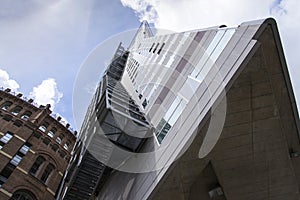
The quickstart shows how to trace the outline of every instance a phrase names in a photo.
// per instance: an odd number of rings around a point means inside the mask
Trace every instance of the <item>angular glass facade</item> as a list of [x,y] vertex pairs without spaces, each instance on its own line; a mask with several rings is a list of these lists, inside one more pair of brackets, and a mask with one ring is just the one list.
[[[99,84],[89,107],[80,132],[81,139],[77,146],[61,195],[62,199],[88,199],[92,198],[105,199],[143,199],[154,198],[159,188],[168,188],[157,197],[196,199],[197,195],[204,192],[202,197],[227,199],[232,184],[222,176],[223,171],[219,169],[223,160],[222,147],[233,146],[223,157],[230,164],[230,159],[225,158],[239,153],[239,142],[224,142],[223,146],[219,147],[219,153],[212,153],[221,135],[234,133],[238,130],[245,131],[248,126],[256,129],[258,125],[253,121],[256,116],[251,114],[257,111],[251,107],[255,104],[253,88],[256,81],[252,72],[258,73],[265,73],[265,69],[261,71],[255,68],[261,67],[257,60],[264,58],[257,49],[265,40],[256,38],[273,22],[268,20],[244,23],[234,28],[229,28],[222,26],[207,29],[161,35],[153,35],[147,23],[142,23],[131,43],[127,49],[119,45]],[[250,107],[236,105],[236,101],[245,97],[241,105],[252,102]],[[252,122],[246,126],[241,126],[239,120],[248,120]],[[255,53],[256,57],[251,65],[246,65]],[[250,94],[242,92],[247,91],[248,87],[252,87]],[[237,92],[235,88],[243,87],[247,88]],[[241,151],[249,147],[248,142]],[[223,131],[224,126],[231,131]],[[171,185],[178,186],[175,190]],[[227,91],[230,95],[227,100]],[[229,108],[227,113],[227,102]],[[180,192],[178,196],[174,195]]]

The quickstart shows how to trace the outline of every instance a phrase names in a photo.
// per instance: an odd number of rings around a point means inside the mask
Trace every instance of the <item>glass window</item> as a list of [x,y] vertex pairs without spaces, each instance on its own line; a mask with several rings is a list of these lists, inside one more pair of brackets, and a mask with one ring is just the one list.
[[165,123],[165,124],[161,131],[157,137],[157,138],[159,142],[160,144],[168,132],[171,128],[171,125],[169,123]]
[[64,149],[68,150],[70,146],[70,141],[68,140],[64,145]]
[[22,119],[26,121],[29,119],[32,114],[30,111],[26,111],[21,117],[21,119]]
[[166,113],[164,117],[167,122],[171,116],[174,112],[177,107],[180,103],[180,99],[181,98],[177,97],[175,99]]
[[151,98],[153,94],[156,90],[158,87],[158,83],[154,83],[152,88],[150,92],[147,97],[147,99],[150,99]]
[[46,183],[49,177],[49,176],[54,169],[55,168],[53,164],[48,164],[43,174],[42,173],[41,181],[44,183]]
[[56,133],[52,131],[54,130],[50,130],[47,135],[52,138],[53,138],[55,134]]
[[174,126],[175,122],[177,121],[180,116],[186,105],[186,102],[182,99],[180,102],[179,106],[177,107],[175,111],[171,117],[168,122],[171,126]]
[[62,140],[64,137],[64,136],[65,135],[61,134],[56,138],[56,142],[59,144],[61,144]]
[[45,161],[45,158],[41,156],[39,156],[36,160],[32,166],[30,170],[30,174],[35,175],[36,175],[37,172],[41,166]]
[[2,104],[1,108],[4,110],[8,110],[8,109],[12,104],[12,102],[8,101],[7,101],[3,104]]
[[40,131],[45,132],[47,128],[47,125],[46,124],[42,124],[39,128],[39,130],[42,130]]
[[22,109],[22,107],[21,106],[17,106],[10,112],[14,115],[18,115]]
[[225,31],[226,30],[219,30],[215,35],[213,39],[207,48],[196,66],[194,70],[191,74],[191,76],[196,77],[198,74],[202,69],[205,64],[209,58],[212,52],[216,46],[219,42],[221,38],[222,38]]
[[9,140],[10,142],[10,140],[13,136],[13,134],[9,132],[7,132],[0,140],[2,142],[6,144]]
[[26,155],[30,148],[31,144],[27,143],[26,143],[21,147],[22,148],[18,151],[24,155]]
[[62,140],[60,139],[62,138],[58,137],[57,136],[56,141],[59,145],[60,144]]
[[[216,45],[213,49],[212,53],[210,54],[209,58],[204,65],[201,70],[198,76],[196,77],[200,76],[201,79],[205,77],[211,69],[213,65],[216,61],[226,46],[228,42],[232,36],[234,32],[234,29],[229,29],[231,30],[227,30],[224,34],[220,33],[221,34],[222,34],[221,40],[216,44],[213,45]],[[218,33],[221,32],[220,30]]]
[[17,155],[14,156],[10,162],[12,164],[15,166],[17,166],[20,162],[22,159],[22,157],[21,156],[17,154]]
[[2,175],[0,175],[0,189],[1,187],[7,180],[7,178]]
[[[168,110],[168,111],[166,114],[165,117],[169,117],[170,114],[170,117],[167,122],[163,117],[157,128],[156,134],[158,140],[160,144],[168,132],[178,119],[186,105],[185,101],[182,99],[181,98],[180,102],[176,101],[177,97],[173,103],[171,106],[172,107],[173,105],[173,108]],[[176,106],[175,110],[172,109]],[[172,113],[170,112],[169,111],[174,111]],[[165,122],[164,124],[162,123]]]

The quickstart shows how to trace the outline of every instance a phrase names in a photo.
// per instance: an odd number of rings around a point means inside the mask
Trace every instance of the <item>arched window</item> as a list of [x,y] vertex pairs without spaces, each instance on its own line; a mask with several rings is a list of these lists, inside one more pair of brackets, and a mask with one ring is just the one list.
[[51,142],[49,138],[44,138],[43,141],[44,144],[48,146],[50,142]]
[[60,150],[59,153],[60,157],[64,159],[65,159],[66,155],[66,153],[62,150]]
[[18,115],[23,108],[21,106],[17,106],[10,112],[14,115]]
[[16,191],[10,199],[11,200],[36,200],[36,199],[35,195],[31,192],[27,190],[19,190],[17,191]]
[[39,131],[40,130],[43,132],[45,132],[48,126],[48,125],[49,124],[45,123],[43,124],[39,127]]
[[48,133],[47,135],[52,138],[54,137],[56,130],[57,129],[52,128]]
[[68,140],[64,145],[64,149],[68,150],[70,146],[70,141]]
[[38,132],[34,132],[33,135],[34,137],[40,139],[38,138],[42,138],[40,137],[43,135]]
[[61,144],[62,140],[63,140],[64,136],[65,135],[61,134],[56,138],[56,142],[59,144]]
[[55,153],[58,149],[60,147],[56,144],[55,144],[51,146],[51,148]]
[[12,124],[18,127],[22,126],[23,123],[21,122],[23,121],[17,120]]
[[12,102],[8,101],[7,101],[3,104],[2,104],[1,108],[4,110],[8,110],[8,109],[12,104]]
[[38,156],[38,157],[32,166],[30,170],[30,174],[35,175],[36,175],[37,172],[41,166],[45,161],[45,158],[42,156]]
[[44,183],[46,183],[51,173],[55,168],[53,164],[49,163],[46,168],[43,174],[42,173],[41,181]]
[[21,116],[21,120],[22,119],[26,121],[29,119],[32,114],[32,112],[28,111],[24,112],[25,113]]

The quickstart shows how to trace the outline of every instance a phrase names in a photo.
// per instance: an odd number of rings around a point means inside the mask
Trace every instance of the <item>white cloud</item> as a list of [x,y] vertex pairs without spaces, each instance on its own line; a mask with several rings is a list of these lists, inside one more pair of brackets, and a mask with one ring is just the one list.
[[139,18],[140,18],[140,21],[146,20],[151,23],[156,23],[157,15],[156,9],[155,9],[157,6],[157,0],[121,0],[122,5],[126,7],[128,7],[134,10]]
[[[243,22],[270,17],[274,17],[277,21],[288,64],[296,97],[298,101],[298,105],[300,105],[300,81],[298,77],[300,76],[300,71],[298,67],[300,63],[298,56],[300,49],[300,43],[299,36],[300,28],[299,24],[300,18],[300,11],[299,13],[300,4],[300,0],[251,0],[232,0],[228,1],[220,0],[166,0],[158,2],[154,0],[120,0],[124,6],[132,8],[137,14],[140,20],[147,19],[151,22],[153,22],[155,27],[158,28],[168,29],[172,31],[182,31],[203,28],[225,24],[229,26],[236,26]],[[148,14],[147,6],[151,8]]]
[[60,100],[63,96],[63,94],[58,90],[57,85],[55,79],[51,78],[49,78],[47,79],[42,81],[42,83],[36,87],[34,87],[32,92],[30,92],[30,98],[34,99],[34,101],[38,104],[44,105],[49,104],[51,105],[51,109],[53,110],[55,106]]
[[0,86],[6,89],[6,88],[10,88],[11,90],[16,91],[18,90],[20,86],[19,85],[16,81],[10,78],[8,73],[5,71],[1,69],[0,70]]
[[137,1],[133,0],[121,0],[122,4],[133,9],[141,19],[149,19],[149,15],[154,18],[150,18],[150,22],[154,22],[155,26],[176,31],[192,29],[222,24],[235,25],[244,21],[269,16],[269,11],[274,0],[251,0],[253,1],[245,0],[232,0],[228,3],[230,1],[216,0],[202,1],[196,0],[166,0],[158,2],[154,0],[141,0]]

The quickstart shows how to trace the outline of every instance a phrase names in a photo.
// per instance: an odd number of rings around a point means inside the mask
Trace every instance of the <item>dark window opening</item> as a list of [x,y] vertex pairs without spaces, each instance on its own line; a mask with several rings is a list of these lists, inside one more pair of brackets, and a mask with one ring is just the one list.
[[21,127],[23,123],[19,120],[17,120],[12,124],[18,127]]
[[10,199],[11,200],[36,200],[36,199],[35,195],[31,192],[27,190],[19,190],[17,191],[16,191]]
[[45,138],[44,137],[43,142],[45,145],[49,145],[50,141],[50,139],[49,138]]
[[161,52],[165,44],[164,42],[157,53],[159,55]]
[[151,52],[155,44],[154,42],[149,50],[149,52]]
[[144,109],[147,105],[147,100],[145,99],[142,104],[142,105]]
[[158,42],[155,48],[154,47],[153,53],[155,53],[159,45],[159,44]]
[[12,120],[12,116],[7,114],[5,115],[4,115],[3,119],[7,121],[11,121]]
[[39,139],[40,137],[41,139],[42,134],[38,133],[39,132],[35,132],[34,131],[33,136]]
[[44,183],[46,183],[49,177],[49,176],[54,169],[55,168],[53,164],[48,164],[43,174],[42,173],[41,181]]
[[45,161],[45,158],[41,156],[39,156],[36,160],[34,164],[32,166],[30,170],[30,174],[35,175],[36,175],[37,172],[41,166]]
[[15,168],[15,166],[10,163],[8,163],[1,172],[0,175],[0,187],[4,184],[12,173]]
[[58,149],[58,145],[54,144],[54,146],[53,144],[51,148],[55,153]]
[[59,153],[60,157],[64,159],[66,155],[66,153],[65,152],[61,150],[60,152],[59,150]]

